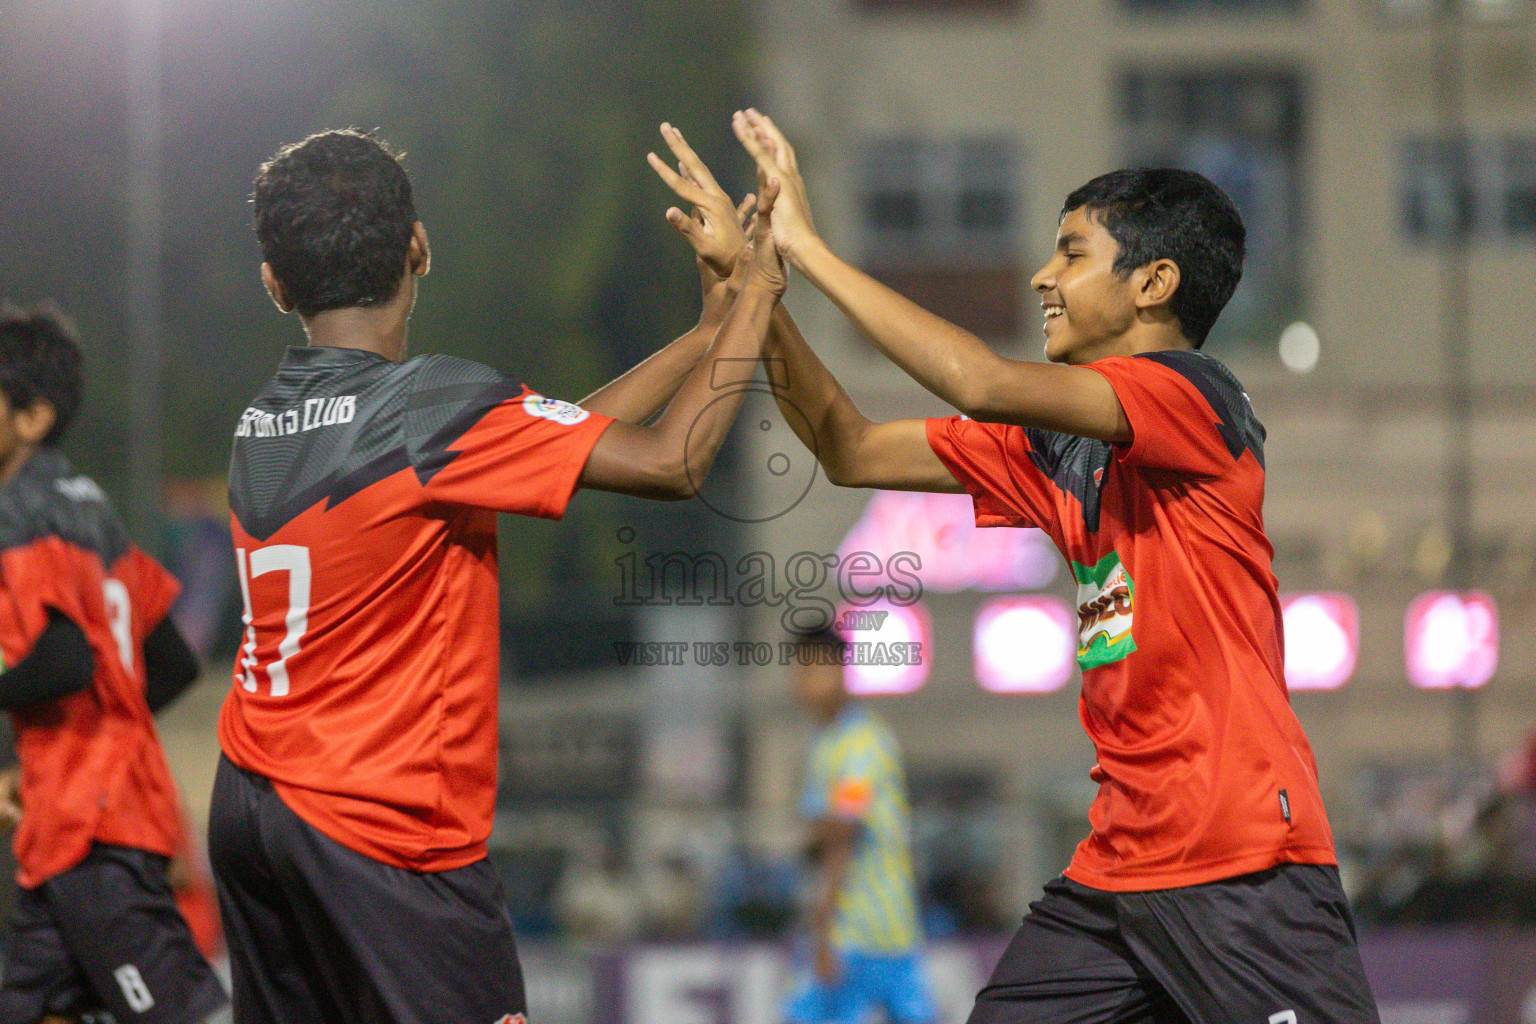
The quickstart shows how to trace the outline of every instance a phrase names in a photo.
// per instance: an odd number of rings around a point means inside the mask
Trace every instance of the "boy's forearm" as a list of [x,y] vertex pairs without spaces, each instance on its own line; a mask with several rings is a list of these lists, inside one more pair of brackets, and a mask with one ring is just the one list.
[[708,349],[717,326],[701,320],[699,324],[617,378],[577,403],[583,408],[627,423],[642,423],[648,420],[670,401],[688,373]]
[[692,329],[577,404],[588,410],[628,423],[644,423],[656,415],[674,396],[688,373],[708,349],[735,299],[735,289],[700,262],[702,305],[699,322]]
[[1101,375],[1084,367],[1008,359],[997,355],[974,335],[929,312],[849,264],[820,242],[796,253],[796,267],[841,308],[878,349],[931,392],[972,419],[1053,430],[1118,443],[1131,439],[1130,427],[1113,389]]
[[830,930],[840,895],[844,887],[853,856],[854,836],[853,830],[843,822],[829,822],[830,827],[823,830],[823,848],[824,852],[822,888],[812,908],[811,925],[818,938],[825,938]]
[[[734,367],[744,368],[761,357],[770,319],[779,296],[759,283],[748,283],[736,296],[709,349],[683,381],[675,397],[655,427],[667,438],[666,443],[684,455],[690,481],[701,480],[728,432],[747,389],[724,386],[733,383],[728,378]],[[716,381],[717,374],[725,377]]]
[[[828,477],[835,482],[840,478],[847,454],[854,447],[861,424],[868,425],[846,393],[805,340],[787,309],[781,305],[772,318],[765,355],[769,360],[769,375],[777,402],[786,421],[805,446],[816,455]],[[773,367],[777,363],[783,366],[782,380],[776,379]]]
[[841,259],[820,241],[796,253],[796,268],[829,297],[877,348],[932,393],[967,414],[979,399],[979,386],[996,375],[1001,360],[979,338],[933,314]]

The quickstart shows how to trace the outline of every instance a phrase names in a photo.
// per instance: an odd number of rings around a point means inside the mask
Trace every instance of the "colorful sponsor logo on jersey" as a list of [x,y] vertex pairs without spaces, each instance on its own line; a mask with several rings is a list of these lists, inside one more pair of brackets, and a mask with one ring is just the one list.
[[523,1013],[507,1014],[494,1023],[496,1024],[527,1024],[527,1019]]
[[589,417],[589,412],[574,404],[530,393],[523,401],[524,410],[530,415],[546,419],[562,425],[576,425]]
[[1137,649],[1132,633],[1134,600],[1134,584],[1117,553],[1112,551],[1092,567],[1072,561],[1071,566],[1078,585],[1079,644],[1077,654],[1078,664],[1084,671],[1122,660]]

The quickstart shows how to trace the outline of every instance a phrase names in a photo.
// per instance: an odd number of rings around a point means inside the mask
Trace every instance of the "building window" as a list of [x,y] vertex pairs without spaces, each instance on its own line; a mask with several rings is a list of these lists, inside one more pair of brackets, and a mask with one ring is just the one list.
[[1400,148],[1400,199],[1402,230],[1411,240],[1423,242],[1467,237],[1489,240],[1499,238],[1536,238],[1536,135],[1490,139],[1417,137],[1406,140]]
[[1247,230],[1247,253],[1242,283],[1210,334],[1213,346],[1272,344],[1284,326],[1303,317],[1304,298],[1302,257],[1303,225],[1301,168],[1304,131],[1303,82],[1298,73],[1237,67],[1220,69],[1132,71],[1121,77],[1122,160],[1126,166],[1179,166],[1202,173],[1229,194],[1241,213]]
[[1018,221],[1016,160],[1012,143],[1007,139],[981,138],[938,141],[901,138],[876,141],[867,147],[863,158],[861,203],[866,242],[866,266],[874,275],[927,308],[981,335],[997,337],[1017,334],[1021,299],[1016,243]]

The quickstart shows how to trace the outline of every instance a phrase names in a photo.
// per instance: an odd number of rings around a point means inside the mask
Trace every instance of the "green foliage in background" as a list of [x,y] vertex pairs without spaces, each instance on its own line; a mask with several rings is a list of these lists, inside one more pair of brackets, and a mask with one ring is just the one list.
[[[728,114],[747,101],[748,20],[737,4],[696,0],[602,2],[394,0],[363,5],[341,3],[232,5],[205,0],[165,0],[167,473],[176,477],[222,474],[232,425],[288,344],[302,341],[297,322],[274,313],[260,289],[247,200],[254,167],[280,144],[319,129],[349,125],[375,129],[404,151],[434,248],[434,268],[421,293],[412,334],[412,350],[446,352],[498,366],[551,396],[577,399],[691,325],[697,311],[696,279],[685,248],[661,219],[669,197],[643,160],[663,119],[677,123],[707,158],[744,185],[747,173],[729,140]],[[0,292],[23,301],[54,296],[79,317],[90,360],[88,407],[68,445],[71,456],[120,496],[125,473],[123,275],[123,115],[120,10],[85,0],[23,0],[0,11],[0,184],[8,212],[0,221]],[[513,607],[530,608],[600,599],[612,573],[613,536],[622,522],[655,520],[659,510],[608,496],[583,495],[565,525],[508,521],[505,565]],[[669,518],[706,539],[719,529],[696,510],[673,510]]]

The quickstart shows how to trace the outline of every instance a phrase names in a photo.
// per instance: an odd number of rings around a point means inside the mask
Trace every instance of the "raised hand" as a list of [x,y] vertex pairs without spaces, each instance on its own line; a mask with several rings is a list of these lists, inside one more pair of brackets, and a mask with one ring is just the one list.
[[757,164],[761,176],[776,179],[781,183],[781,192],[772,222],[775,241],[784,258],[794,263],[806,247],[819,241],[812,219],[804,183],[793,147],[770,118],[753,108],[733,114],[732,125],[736,136]]
[[757,211],[752,222],[752,240],[738,263],[738,275],[743,273],[750,279],[755,279],[768,288],[777,296],[782,296],[787,286],[787,271],[777,245],[773,223],[773,211],[782,191],[779,178],[771,178],[759,170],[759,197]]
[[678,197],[692,206],[691,212],[685,214],[679,207],[671,207],[666,212],[667,220],[692,246],[702,266],[719,278],[730,278],[747,240],[741,223],[756,201],[750,193],[739,205],[734,203],[718,183],[708,168],[688,144],[680,131],[666,122],[661,127],[661,134],[679,163],[676,171],[653,152],[646,155],[649,164]]

